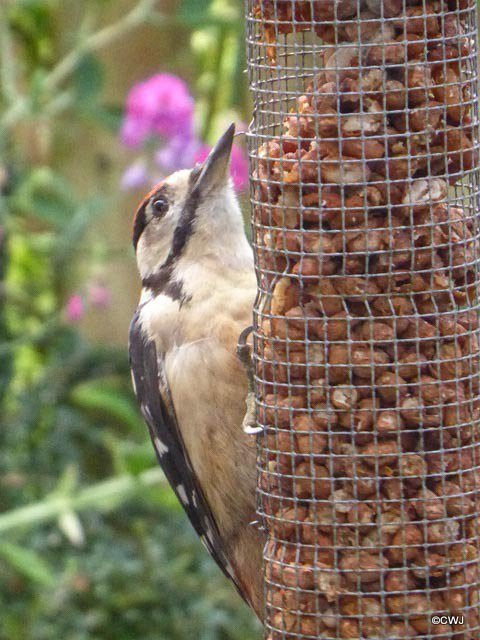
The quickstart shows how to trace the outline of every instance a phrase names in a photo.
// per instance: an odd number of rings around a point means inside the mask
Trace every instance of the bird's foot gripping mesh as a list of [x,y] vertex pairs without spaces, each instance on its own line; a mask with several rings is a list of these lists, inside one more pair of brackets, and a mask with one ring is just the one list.
[[266,547],[266,632],[269,640],[304,638],[444,638],[480,640],[479,604],[480,488],[480,418],[478,310],[479,203],[476,8],[471,0],[248,0],[248,60],[255,115],[249,134],[253,176],[251,184],[254,247],[260,292],[255,309],[255,343],[257,418],[265,430],[259,445],[259,509],[269,535]]

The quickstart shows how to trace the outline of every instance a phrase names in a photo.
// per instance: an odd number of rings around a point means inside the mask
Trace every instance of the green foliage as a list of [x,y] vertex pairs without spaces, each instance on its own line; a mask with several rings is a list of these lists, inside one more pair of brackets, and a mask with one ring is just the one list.
[[[149,508],[127,503],[119,512],[103,517],[94,514],[82,519],[87,543],[82,547],[73,548],[62,535],[39,530],[30,543],[35,545],[36,555],[57,568],[54,588],[43,584],[39,589],[26,573],[15,571],[15,566],[7,566],[0,579],[4,629],[8,629],[8,638],[25,637],[24,630],[29,629],[31,639],[46,640],[57,638],[104,640],[127,638],[182,640],[193,637],[205,640],[246,640],[253,637],[250,616],[247,610],[237,611],[238,603],[225,586],[217,570],[202,553],[197,552],[194,537],[177,511],[157,504]],[[18,615],[18,604],[23,599],[28,605],[21,620]]]
[[[92,266],[112,251],[107,238],[97,238],[93,230],[105,212],[118,206],[118,185],[93,185],[84,191],[64,168],[66,130],[81,133],[88,126],[105,137],[118,130],[122,113],[121,101],[104,102],[107,73],[100,55],[101,48],[120,43],[142,21],[165,29],[172,25],[192,35],[192,43],[203,41],[206,47],[191,50],[191,64],[198,72],[197,94],[202,102],[204,130],[209,136],[229,109],[241,106],[234,88],[239,77],[230,71],[242,65],[241,3],[183,0],[173,15],[158,15],[155,0],[132,0],[126,14],[111,18],[118,4],[108,0],[9,0],[0,34],[2,55],[0,59],[0,250],[0,424],[0,640],[116,640],[120,638],[150,640],[252,640],[260,635],[257,623],[199,543],[159,469],[131,389],[126,344],[97,343],[65,312],[70,295],[90,277]],[[79,26],[78,33],[62,29],[71,15]],[[122,256],[131,259],[126,247]]]
[[8,10],[8,17],[12,31],[16,34],[20,43],[24,46],[26,59],[32,67],[42,66],[51,62],[53,57],[54,39],[52,17],[52,10],[56,2],[42,0],[23,0],[23,2],[12,3]]
[[0,556],[20,575],[40,587],[52,588],[54,584],[54,577],[52,572],[48,566],[42,559],[39,554],[33,551],[27,547],[23,547],[13,543],[5,542],[0,542]]
[[205,19],[212,3],[212,0],[184,0],[180,4],[178,11],[178,15],[183,18],[187,18],[198,21]]
[[72,77],[73,85],[77,107],[81,107],[90,103],[98,96],[104,84],[104,70],[98,58],[92,54],[86,54],[80,61]]

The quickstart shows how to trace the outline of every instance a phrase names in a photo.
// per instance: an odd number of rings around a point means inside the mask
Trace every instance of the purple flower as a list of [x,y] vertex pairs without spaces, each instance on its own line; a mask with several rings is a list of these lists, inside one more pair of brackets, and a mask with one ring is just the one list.
[[137,160],[125,170],[121,180],[122,188],[126,190],[134,190],[149,183],[149,176],[147,166],[143,160]]
[[67,321],[72,324],[77,322],[82,319],[85,313],[85,306],[84,301],[82,296],[78,294],[74,294],[69,297],[67,302],[65,310],[66,316]]
[[124,119],[121,134],[124,144],[133,148],[138,148],[149,136],[154,134],[169,138],[183,132],[191,133],[193,122],[193,100],[184,81],[175,75],[167,73],[159,73],[134,86],[127,97],[126,115]]
[[105,286],[98,283],[92,283],[89,289],[89,297],[91,302],[95,307],[99,308],[103,308],[107,307],[110,302],[111,297],[110,292]]
[[[230,162],[231,166],[230,171],[236,191],[242,191],[248,186],[248,162],[245,153],[241,147],[235,145],[232,147],[231,160]],[[206,159],[211,149],[210,145],[202,145],[195,155],[195,162],[200,163]]]
[[167,145],[157,151],[155,155],[155,160],[158,165],[164,172],[169,173],[181,169],[190,167],[194,164],[197,153],[201,147],[201,143],[193,133],[180,133],[170,139]]

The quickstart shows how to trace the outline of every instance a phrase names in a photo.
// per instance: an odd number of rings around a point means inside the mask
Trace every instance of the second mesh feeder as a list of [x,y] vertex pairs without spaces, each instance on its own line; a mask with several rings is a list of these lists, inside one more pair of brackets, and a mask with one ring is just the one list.
[[257,405],[259,422],[266,428],[259,454],[260,509],[269,535],[265,552],[267,638],[434,638],[479,640],[479,431],[478,254],[477,83],[475,6],[470,2],[345,0],[302,2],[258,0],[249,6],[249,66],[256,113],[249,137],[254,173],[252,192],[255,252],[261,292],[256,308]]

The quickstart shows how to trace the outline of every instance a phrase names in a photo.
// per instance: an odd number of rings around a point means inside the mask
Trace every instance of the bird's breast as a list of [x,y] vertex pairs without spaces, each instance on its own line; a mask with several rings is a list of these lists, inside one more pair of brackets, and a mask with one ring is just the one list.
[[[252,504],[255,481],[255,441],[243,433],[241,425],[245,411],[246,381],[245,375],[235,356],[212,337],[172,349],[166,356],[165,363],[167,376],[182,436],[196,473],[211,505],[222,530],[231,530],[245,514],[246,508]],[[238,487],[244,487],[240,493]]]
[[[251,318],[255,289],[212,286],[208,296],[194,296],[184,305],[162,293],[148,301],[141,312],[142,324],[147,335],[154,336],[158,352],[163,354],[165,370],[182,436],[196,473],[220,521],[226,528],[230,528],[229,521],[234,521],[233,513],[225,513],[225,507],[244,516],[245,504],[239,504],[247,494],[251,500],[255,481],[254,442],[243,433],[241,426],[246,407],[245,402],[247,384],[245,373],[236,356],[236,346],[240,332],[252,322]],[[238,493],[239,482],[246,488],[244,494]],[[249,464],[245,464],[246,457],[251,459]]]

